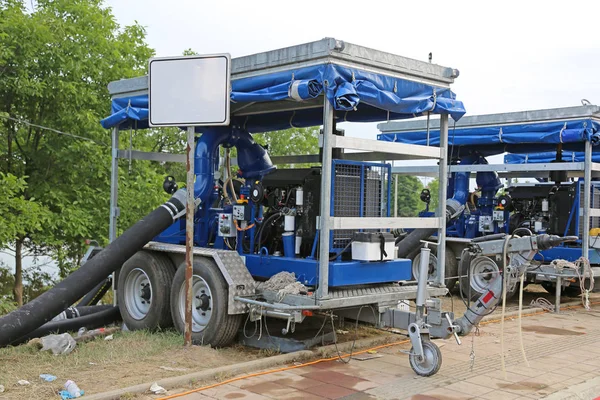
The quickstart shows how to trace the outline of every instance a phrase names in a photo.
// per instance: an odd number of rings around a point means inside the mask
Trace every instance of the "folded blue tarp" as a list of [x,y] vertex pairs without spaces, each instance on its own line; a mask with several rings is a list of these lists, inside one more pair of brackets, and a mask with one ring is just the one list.
[[[582,120],[490,126],[462,128],[449,128],[448,139],[449,146],[455,154],[466,154],[477,152],[483,155],[492,155],[506,152],[523,154],[555,151],[558,144],[562,144],[564,150],[577,151],[583,151],[583,143],[590,140],[594,146],[600,143],[600,124],[590,119],[582,119]],[[378,136],[378,140],[424,145],[427,143],[427,131],[417,131],[415,132],[383,133]],[[439,130],[430,130],[430,145],[439,146]]]
[[[335,109],[338,122],[347,121],[366,122],[418,117],[428,112],[449,114],[456,121],[466,113],[463,104],[455,98],[455,94],[449,89],[396,78],[332,64],[319,65],[247,78],[232,80],[231,100],[232,104],[232,123],[242,126],[253,133],[298,127],[316,126],[322,124],[322,110],[318,108],[307,108],[294,111],[276,112],[243,116],[236,116],[235,111],[240,105],[261,102],[286,101],[300,101],[313,99],[324,93]],[[111,115],[101,121],[103,128],[110,128],[114,126],[148,128],[148,95],[140,95],[131,97],[112,99]]]
[[[506,154],[503,161],[507,164],[516,164],[539,163],[546,163],[554,161],[556,157],[556,152],[541,152],[543,153],[523,154]],[[562,158],[564,162],[585,162],[585,152],[580,152],[562,151]],[[600,152],[592,152],[592,162],[600,162]]]

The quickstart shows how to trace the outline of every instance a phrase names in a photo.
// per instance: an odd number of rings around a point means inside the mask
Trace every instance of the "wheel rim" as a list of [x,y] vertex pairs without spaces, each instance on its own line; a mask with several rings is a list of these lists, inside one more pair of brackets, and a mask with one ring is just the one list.
[[136,320],[140,320],[146,317],[150,309],[152,300],[152,287],[148,275],[141,268],[135,268],[129,272],[125,281],[124,294],[126,308],[131,317]]
[[[208,283],[199,275],[193,275],[192,292],[192,332],[200,332],[204,330],[209,323],[212,316],[213,306],[213,297]],[[185,304],[186,302],[185,283],[180,287],[179,298],[179,311],[182,321],[185,321]]]
[[480,256],[474,259],[471,263],[471,277],[470,284],[472,289],[480,293],[485,292],[494,278],[500,275],[500,271],[498,266],[490,257]]
[[416,373],[420,375],[428,375],[437,368],[438,363],[437,354],[432,344],[427,342],[423,342],[423,356],[422,360],[418,360],[418,357],[415,355],[411,355],[412,361],[412,366]]
[[[437,258],[434,254],[430,254],[428,273],[428,281],[432,281],[435,280],[437,273]],[[412,264],[412,270],[414,278],[418,281],[419,271],[419,266],[421,255],[419,252],[414,258]]]

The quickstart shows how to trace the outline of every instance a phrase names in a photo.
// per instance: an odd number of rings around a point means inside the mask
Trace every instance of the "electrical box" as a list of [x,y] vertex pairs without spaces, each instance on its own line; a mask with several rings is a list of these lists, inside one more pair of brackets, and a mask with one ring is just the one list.
[[496,221],[500,222],[504,222],[504,211],[500,210],[497,210],[493,211],[493,220]]
[[238,221],[245,220],[245,205],[241,204],[243,205],[234,205],[233,208],[233,219]]
[[491,232],[495,232],[494,231],[493,219],[492,216],[480,216],[479,219],[479,232],[487,233]]
[[392,234],[385,232],[355,232],[353,236],[352,247],[352,259],[362,261],[370,261],[391,260],[395,259],[395,253],[396,249],[395,244],[395,239]]
[[233,214],[219,214],[218,219],[218,236],[225,237],[236,237],[236,229],[234,225]]

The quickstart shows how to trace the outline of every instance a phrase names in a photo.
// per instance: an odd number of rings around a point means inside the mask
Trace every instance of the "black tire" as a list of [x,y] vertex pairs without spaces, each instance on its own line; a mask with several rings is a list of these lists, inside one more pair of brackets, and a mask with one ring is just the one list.
[[[476,300],[484,294],[484,292],[475,287],[471,287],[470,276],[469,271],[466,264],[461,262],[457,267],[458,268],[459,282],[459,289],[465,299],[469,299],[469,292],[471,295],[470,301]],[[520,285],[518,282],[513,289],[508,291],[506,296],[507,300],[510,299],[518,292]],[[475,259],[473,259],[469,265],[472,269],[472,264]]]
[[[445,278],[445,284],[449,292],[453,290],[457,282],[457,278],[455,278],[458,274],[458,262],[455,254],[451,248],[446,247],[445,254],[446,254],[445,265],[445,276],[450,278]],[[418,251],[414,251],[409,254],[409,256],[412,262],[412,269],[413,277],[416,281],[418,278],[418,268],[417,264],[420,259],[420,248]],[[434,257],[435,263],[433,264],[437,265],[437,250],[432,251],[430,257]],[[436,266],[432,272],[430,269],[430,275],[436,275]]]
[[[212,260],[202,257],[194,258],[193,272],[194,278],[193,283],[194,297],[192,342],[196,345],[209,345],[216,348],[227,346],[235,340],[242,321],[243,315],[228,315],[228,285],[217,266]],[[174,277],[171,290],[171,309],[174,325],[180,333],[184,333],[185,321],[184,311],[185,307],[185,262],[177,270]]]
[[438,346],[432,342],[427,340],[423,340],[422,344],[426,359],[421,362],[417,361],[417,357],[413,354],[413,347],[411,350],[409,357],[409,363],[414,372],[418,375],[426,377],[436,374],[439,370],[442,364],[442,355]]
[[[117,295],[119,309],[124,322],[129,330],[140,330],[147,329],[152,330],[166,328],[172,326],[172,320],[170,310],[170,294],[171,286],[175,272],[175,268],[172,262],[166,255],[145,251],[139,251],[126,261],[120,271],[119,278],[119,287]],[[139,293],[134,290],[138,285],[142,286]]]

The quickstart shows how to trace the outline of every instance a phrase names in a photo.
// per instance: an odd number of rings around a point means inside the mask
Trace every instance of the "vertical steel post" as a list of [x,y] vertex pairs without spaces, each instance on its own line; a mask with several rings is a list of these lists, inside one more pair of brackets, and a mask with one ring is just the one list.
[[585,144],[584,167],[584,188],[583,192],[584,197],[583,214],[583,225],[582,246],[582,256],[587,258],[589,255],[589,242],[590,220],[591,194],[591,179],[592,157],[592,145],[590,141],[586,141]]
[[191,346],[192,324],[192,301],[193,295],[192,291],[193,267],[194,225],[193,226],[195,209],[194,196],[194,157],[195,127],[188,127],[187,132],[187,139],[186,156],[187,182],[186,187],[187,191],[186,208],[186,251],[185,260],[186,264],[185,279],[185,292],[186,290],[185,313],[184,346]]
[[445,286],[445,259],[446,237],[446,206],[447,192],[448,164],[447,160],[448,154],[447,150],[448,142],[448,114],[440,114],[440,149],[439,172],[438,216],[440,225],[438,231],[437,262],[437,271],[436,284],[440,286]]
[[398,174],[395,174],[394,177],[394,217],[398,217]]
[[[320,210],[321,217],[320,220],[319,277],[319,285],[317,291],[317,299],[328,298],[329,262],[330,222],[331,206],[332,155],[332,142],[334,115],[333,107],[325,95],[324,97],[323,124],[322,172],[321,181]],[[328,82],[325,82],[326,87]]]
[[559,276],[556,277],[555,299],[555,308],[554,312],[556,313],[560,313],[560,303],[562,287],[562,278]]
[[[118,159],[119,137],[119,127],[117,126],[113,128],[111,135],[111,172],[110,195],[110,205],[109,236],[109,243],[115,240],[117,236],[117,225],[119,213],[118,202]],[[113,271],[112,275],[113,305],[117,306],[116,283],[116,275]]]
[[117,221],[119,213],[118,205],[118,159],[119,137],[119,129],[118,126],[113,128],[111,136],[111,166],[110,201],[109,239],[109,243],[115,240],[117,236],[116,232],[117,230]]

